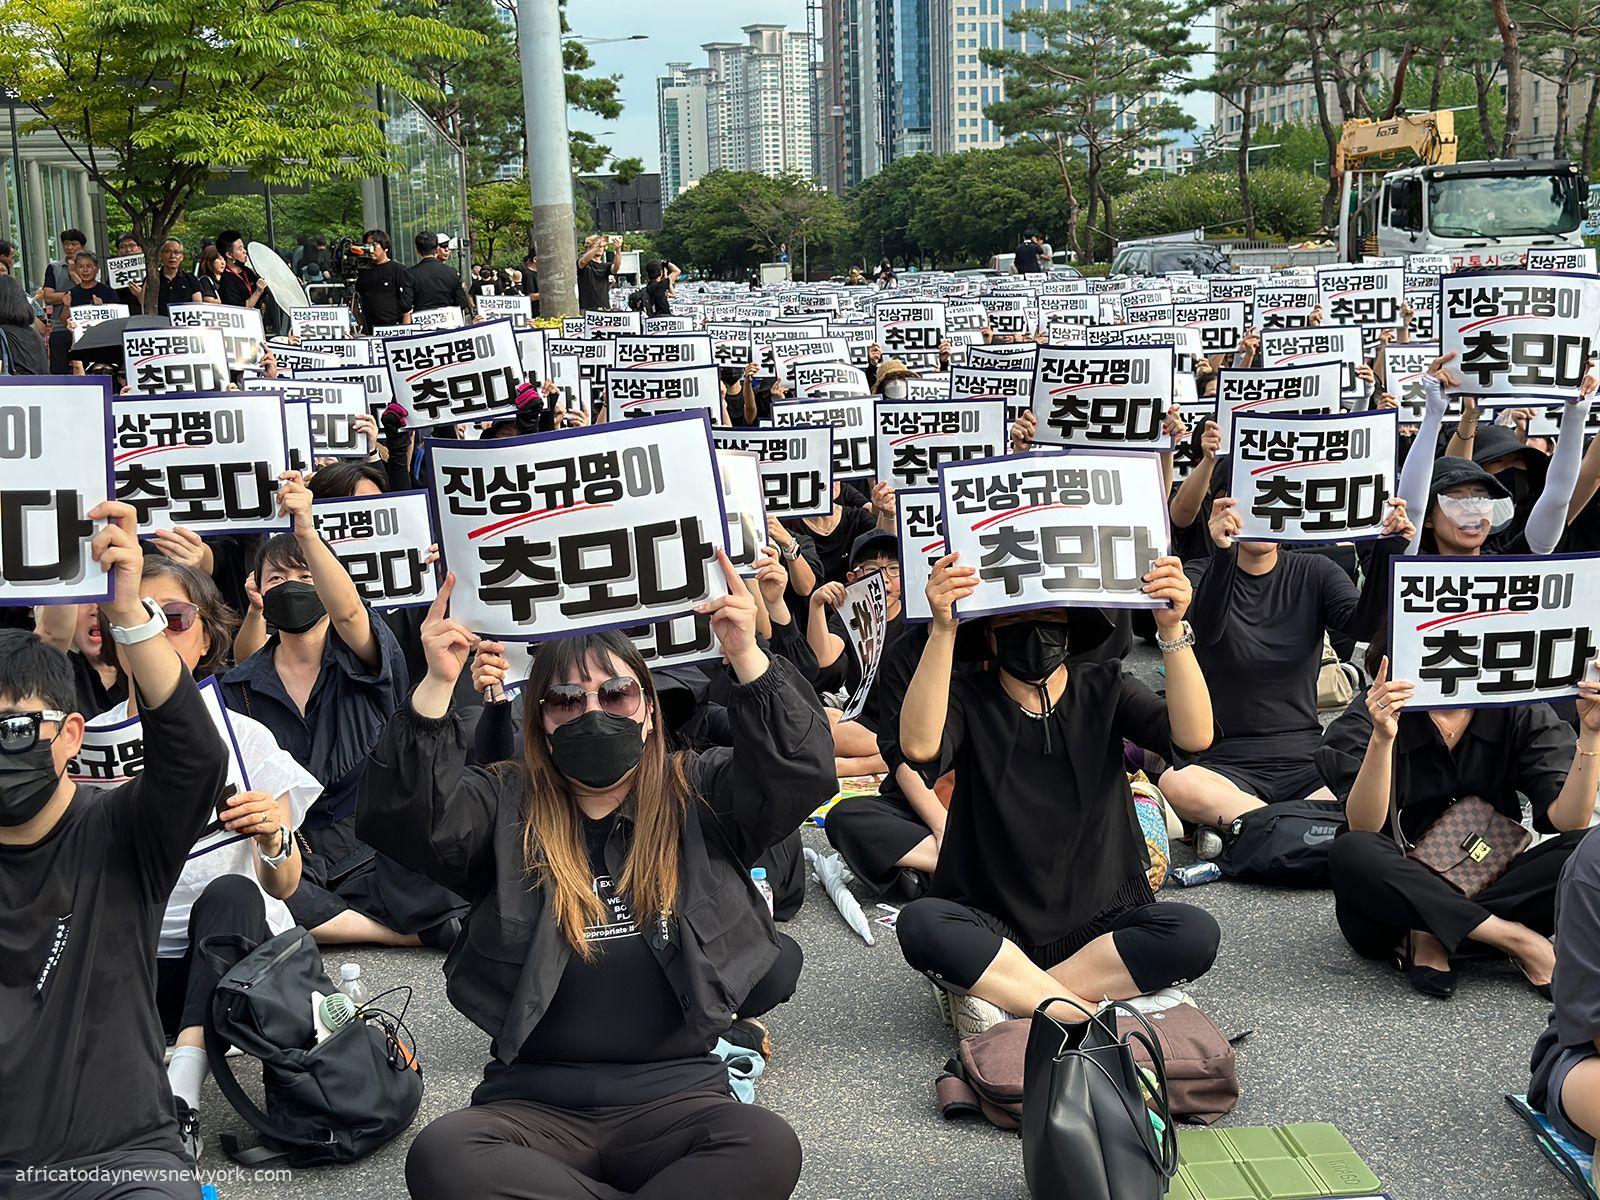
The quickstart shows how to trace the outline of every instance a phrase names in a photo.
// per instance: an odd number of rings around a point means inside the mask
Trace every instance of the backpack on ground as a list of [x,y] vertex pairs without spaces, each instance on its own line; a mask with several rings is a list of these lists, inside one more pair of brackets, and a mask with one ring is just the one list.
[[[244,1146],[229,1133],[219,1139],[229,1158],[248,1166],[281,1159],[292,1167],[351,1162],[381,1147],[412,1124],[421,1102],[424,1080],[404,1018],[377,1007],[382,995],[362,1006],[357,1014],[318,1041],[311,993],[329,996],[338,991],[324,971],[321,955],[308,931],[298,926],[259,944],[233,934],[207,937],[195,949],[221,976],[205,1015],[205,1039],[208,1065],[226,1099],[260,1136],[258,1145]],[[242,1087],[225,1052],[230,1044],[261,1061],[265,1108],[258,1106]]]
[[1216,862],[1226,876],[1241,881],[1291,887],[1324,888],[1330,886],[1329,857],[1333,841],[1347,826],[1344,806],[1336,801],[1301,800],[1276,803],[1248,811],[1220,833],[1224,847]]
[[[1135,1002],[1157,1033],[1165,1060],[1168,1091],[1172,1115],[1184,1123],[1211,1124],[1233,1109],[1240,1095],[1234,1047],[1208,1016],[1192,1003],[1180,1002],[1161,1009]],[[1005,1020],[982,1033],[962,1040],[956,1057],[949,1060],[935,1084],[937,1106],[945,1119],[978,1114],[1001,1129],[1020,1129],[1023,1100],[1025,1062],[1031,1020]],[[1150,1066],[1148,1054],[1140,1047],[1133,1052],[1140,1065]]]

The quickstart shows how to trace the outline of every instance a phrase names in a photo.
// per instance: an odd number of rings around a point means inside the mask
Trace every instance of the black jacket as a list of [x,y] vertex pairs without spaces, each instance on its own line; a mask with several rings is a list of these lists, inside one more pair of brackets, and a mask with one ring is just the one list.
[[424,258],[409,269],[413,312],[419,312],[454,306],[460,308],[464,316],[470,319],[474,307],[456,270],[443,261],[435,258]]
[[[525,775],[517,762],[469,768],[469,738],[458,716],[423,719],[406,702],[391,719],[368,765],[356,824],[361,837],[392,858],[468,898],[473,909],[446,962],[447,992],[454,1006],[493,1038],[496,1057],[510,1064],[547,1009],[573,952],[547,908],[547,888],[530,884],[523,858]],[[814,696],[786,661],[774,656],[769,670],[753,683],[735,687],[729,712],[735,747],[688,755],[689,778],[701,802],[692,806],[683,824],[680,894],[674,917],[648,924],[648,940],[693,1030],[711,1037],[727,1029],[737,1005],[775,962],[779,950],[771,922],[749,879],[748,866],[835,793],[831,731]],[[604,852],[613,877],[621,878],[633,821],[631,800],[622,807]]]

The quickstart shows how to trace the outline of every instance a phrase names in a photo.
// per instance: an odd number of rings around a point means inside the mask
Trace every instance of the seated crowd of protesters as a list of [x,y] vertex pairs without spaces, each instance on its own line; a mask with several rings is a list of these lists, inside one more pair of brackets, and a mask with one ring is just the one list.
[[[0,1095],[35,1097],[0,1124],[0,1163],[180,1169],[201,1157],[205,1016],[219,973],[195,947],[215,934],[258,942],[299,924],[320,944],[413,947],[418,979],[444,963],[451,1003],[491,1040],[472,1103],[421,1128],[405,1159],[412,1197],[789,1197],[799,1179],[803,1149],[783,1115],[735,1098],[721,1043],[771,1053],[764,1017],[805,987],[800,943],[776,930],[750,869],[766,865],[780,921],[798,908],[805,885],[797,828],[853,775],[877,782],[828,811],[825,833],[864,891],[897,899],[900,952],[963,1036],[1061,997],[1085,1010],[1191,983],[1209,971],[1230,936],[1202,906],[1156,898],[1128,769],[1136,754],[1202,858],[1253,811],[1318,797],[1344,813],[1328,857],[1339,932],[1360,957],[1394,962],[1420,994],[1448,999],[1470,947],[1508,957],[1556,1010],[1534,1054],[1533,1099],[1580,1142],[1600,1133],[1600,848],[1587,836],[1600,783],[1600,682],[1584,680],[1575,703],[1405,712],[1415,681],[1392,678],[1386,653],[1389,564],[1404,557],[1588,549],[1600,461],[1581,436],[1595,379],[1565,408],[1552,452],[1527,435],[1527,419],[1484,425],[1470,404],[1445,439],[1445,390],[1460,382],[1447,355],[1428,368],[1425,406],[1377,540],[1327,551],[1246,539],[1216,421],[1167,424],[1193,468],[1173,486],[1174,452],[1162,453],[1172,536],[1140,583],[1151,624],[1101,608],[1046,608],[961,621],[980,566],[947,554],[924,589],[929,621],[906,618],[894,486],[872,478],[837,483],[825,514],[772,521],[749,579],[717,551],[728,595],[704,606],[723,656],[705,667],[654,670],[621,632],[548,637],[534,647],[513,703],[510,654],[451,615],[452,573],[429,608],[373,611],[312,520],[312,501],[420,487],[426,450],[397,404],[367,424],[371,455],[280,477],[275,500],[290,532],[200,537],[184,527],[143,535],[126,504],[101,505],[93,552],[115,583],[106,603],[0,609],[0,719]],[[1539,835],[1492,885],[1468,898],[1402,850],[1468,795]],[[106,789],[73,782],[66,772],[89,730],[136,719],[144,726],[144,773]],[[514,413],[472,432],[512,438],[605,421],[542,380],[518,388]],[[847,588],[879,574],[887,601],[887,631],[876,663],[862,663],[844,626]],[[722,371],[722,423],[755,426],[787,391],[753,363]],[[1324,731],[1317,693],[1330,639],[1358,651],[1371,682]],[[249,789],[228,790],[228,753],[196,685],[219,687]],[[873,346],[864,372],[875,395],[901,399],[917,373]],[[195,1197],[193,1176],[131,1190],[24,1190],[22,1195]],[[1138,631],[1155,643],[1164,684],[1154,691],[1125,665]],[[99,301],[95,256],[83,252],[60,304]],[[1370,362],[1359,370],[1373,409],[1397,404]],[[661,311],[678,269],[652,263],[651,311]],[[1010,426],[1011,450],[1027,452],[1039,430],[1029,413]],[[1216,363],[1198,360],[1195,394],[1216,390]],[[1232,362],[1253,362],[1253,331]]]

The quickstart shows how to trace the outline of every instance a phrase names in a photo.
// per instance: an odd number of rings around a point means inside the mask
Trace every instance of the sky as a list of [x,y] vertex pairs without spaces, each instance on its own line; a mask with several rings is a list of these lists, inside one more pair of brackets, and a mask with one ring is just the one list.
[[[622,76],[620,92],[625,111],[615,122],[603,123],[589,114],[571,113],[573,126],[592,132],[620,157],[638,156],[648,171],[659,170],[659,141],[655,86],[667,62],[683,61],[702,66],[706,59],[700,45],[712,41],[743,41],[742,26],[757,23],[781,23],[799,31],[805,28],[804,0],[567,0],[567,14],[574,36],[604,38],[644,34],[644,40],[589,45],[595,73]],[[1184,97],[1183,106],[1203,130],[1212,120],[1212,99],[1208,96]],[[1208,45],[1212,41],[1209,15],[1197,22],[1194,39]],[[1209,55],[1195,59],[1196,71],[1207,71]]]

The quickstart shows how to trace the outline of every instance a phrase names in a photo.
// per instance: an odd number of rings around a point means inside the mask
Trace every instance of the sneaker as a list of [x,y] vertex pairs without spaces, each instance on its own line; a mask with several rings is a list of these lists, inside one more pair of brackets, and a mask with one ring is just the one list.
[[1013,1019],[1011,1015],[992,1003],[970,995],[951,995],[952,1024],[960,1037],[965,1038],[977,1035],[1004,1021]]
[[198,1166],[203,1149],[199,1114],[181,1098],[174,1096],[175,1112],[178,1120],[180,1136],[186,1155]]
[[930,980],[929,984],[938,1013],[942,1024],[948,1028],[955,1029],[954,1020],[952,1010],[952,994]]
[[418,933],[419,942],[425,947],[441,950],[448,953],[463,930],[463,923],[458,917],[451,917]]
[[1183,1004],[1198,1007],[1190,994],[1176,987],[1168,987],[1157,992],[1132,998],[1124,1002],[1129,1006],[1146,1015],[1158,1013]]
[[1223,843],[1220,835],[1216,830],[1206,827],[1201,827],[1196,830],[1194,837],[1194,851],[1198,860],[1207,862],[1213,861],[1220,856],[1223,850]]

